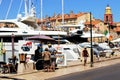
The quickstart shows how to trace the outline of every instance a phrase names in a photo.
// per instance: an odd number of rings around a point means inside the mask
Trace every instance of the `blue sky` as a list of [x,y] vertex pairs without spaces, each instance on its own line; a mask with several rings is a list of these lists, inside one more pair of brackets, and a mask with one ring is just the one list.
[[[75,12],[73,13],[84,12],[91,12],[93,14],[94,18],[95,18],[99,19],[104,20],[105,7],[106,7],[108,3],[110,7],[111,7],[113,15],[113,18],[114,22],[120,22],[120,8],[119,3],[120,5],[120,0],[64,0],[64,13],[67,14],[71,11]],[[9,14],[8,14],[7,18],[10,19],[16,18],[16,16],[17,16],[20,4],[20,1],[22,0],[0,0],[0,19],[5,19],[5,18],[7,14],[8,8],[10,4],[10,1],[12,1],[12,3]],[[45,15],[52,16],[55,14],[53,13],[60,14],[62,13],[62,6],[61,4],[62,0],[43,0],[43,17],[47,16]],[[40,0],[33,0],[33,2],[36,7],[37,17],[40,18]],[[23,3],[19,13],[24,14],[24,3]]]

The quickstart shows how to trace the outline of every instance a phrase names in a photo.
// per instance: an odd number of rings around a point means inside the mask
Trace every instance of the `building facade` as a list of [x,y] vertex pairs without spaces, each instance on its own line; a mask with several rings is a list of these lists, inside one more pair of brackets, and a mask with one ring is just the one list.
[[48,28],[55,29],[55,27],[65,24],[63,25],[78,25],[82,22],[90,21],[90,13],[81,13],[83,12],[76,14],[71,11],[70,14],[64,14],[64,22],[62,22],[63,20],[62,19],[62,15],[58,14],[59,15],[53,14],[55,15],[51,17],[47,17],[42,20],[43,21],[37,20],[38,25],[42,27],[42,29],[47,29]]

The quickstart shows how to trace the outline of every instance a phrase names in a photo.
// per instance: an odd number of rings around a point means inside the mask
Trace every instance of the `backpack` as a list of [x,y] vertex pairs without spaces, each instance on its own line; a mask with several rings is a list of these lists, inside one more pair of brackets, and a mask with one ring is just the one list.
[[51,54],[51,58],[56,58],[55,52],[56,50],[55,49],[51,47],[50,49],[49,47],[49,51]]
[[56,56],[54,50],[51,54],[51,58],[55,58]]

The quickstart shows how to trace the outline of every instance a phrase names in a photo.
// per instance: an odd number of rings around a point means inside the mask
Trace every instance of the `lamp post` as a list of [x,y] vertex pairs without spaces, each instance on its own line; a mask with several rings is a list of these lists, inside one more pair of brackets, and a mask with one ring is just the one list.
[[12,59],[14,56],[14,34],[11,35],[12,45]]
[[91,15],[91,11],[90,14],[90,38],[91,48],[90,52],[91,58],[90,62],[91,60],[90,64],[90,67],[93,67],[93,53],[92,40],[92,24]]
[[[110,36],[110,22],[108,20],[107,23],[108,33]],[[109,46],[110,44],[109,38],[108,37],[107,40]]]
[[109,32],[110,34],[110,23],[108,21],[108,26]]

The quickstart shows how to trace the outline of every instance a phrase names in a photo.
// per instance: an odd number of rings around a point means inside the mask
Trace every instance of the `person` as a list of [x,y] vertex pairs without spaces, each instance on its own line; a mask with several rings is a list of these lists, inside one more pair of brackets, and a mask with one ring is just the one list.
[[87,57],[89,56],[88,52],[86,48],[84,48],[84,51],[83,49],[82,54],[84,58],[84,67],[86,65],[87,61]]
[[56,56],[57,50],[54,49],[56,48],[53,48],[51,44],[48,44],[48,49],[51,54],[51,67],[49,67],[53,70],[51,71],[55,71],[55,66],[57,66],[56,63]]
[[17,63],[18,59],[15,54],[13,57],[13,64],[16,65]]
[[42,59],[42,45],[40,43],[37,47],[37,49],[35,51],[34,59],[35,63],[38,59]]
[[50,57],[51,55],[49,51],[48,52],[48,48],[45,48],[45,50],[42,54],[42,55],[44,62],[44,71],[46,71],[45,69],[47,68],[47,72],[51,71],[50,70]]
[[42,53],[43,51],[43,47],[41,42],[39,45],[38,43],[38,47],[40,47],[39,52]]

